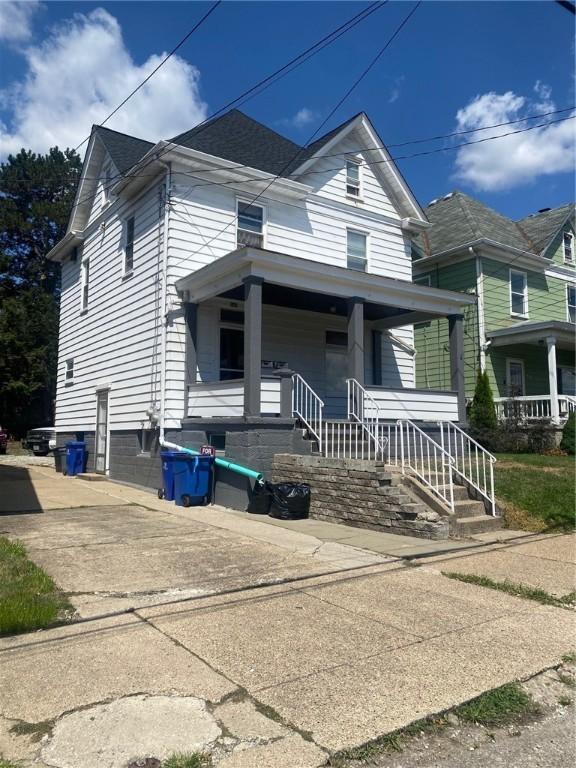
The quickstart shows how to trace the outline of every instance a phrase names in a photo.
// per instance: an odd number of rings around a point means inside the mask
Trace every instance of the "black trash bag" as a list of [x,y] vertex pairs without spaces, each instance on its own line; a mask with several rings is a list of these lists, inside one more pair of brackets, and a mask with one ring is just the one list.
[[267,515],[269,512],[272,499],[273,488],[270,483],[267,482],[263,483],[257,482],[254,487],[251,493],[247,509],[247,513]]
[[303,483],[280,483],[271,486],[272,490],[272,501],[270,508],[269,515],[274,518],[286,520],[296,520],[308,518],[310,505],[310,485]]

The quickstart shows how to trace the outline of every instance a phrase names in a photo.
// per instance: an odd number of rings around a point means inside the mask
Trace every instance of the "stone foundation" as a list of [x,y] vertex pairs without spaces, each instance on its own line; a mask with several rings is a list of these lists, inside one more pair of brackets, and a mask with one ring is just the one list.
[[357,527],[431,539],[447,539],[449,534],[449,519],[435,511],[412,493],[399,474],[389,472],[376,464],[361,461],[283,454],[276,454],[273,461],[272,482],[303,482],[311,485],[311,517],[331,522],[338,522]]

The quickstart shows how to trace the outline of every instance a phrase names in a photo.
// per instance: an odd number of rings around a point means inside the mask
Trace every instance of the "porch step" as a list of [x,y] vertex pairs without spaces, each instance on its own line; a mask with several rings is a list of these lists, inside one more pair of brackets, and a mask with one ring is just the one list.
[[451,522],[451,535],[458,537],[468,537],[477,534],[501,529],[503,525],[503,521],[501,517],[494,517],[484,514],[481,515],[462,518]]
[[[472,500],[466,497],[454,502],[454,512],[457,519],[475,517],[486,514],[483,502],[476,500]],[[454,488],[455,494],[456,492],[456,488]],[[466,494],[466,489],[463,489]]]

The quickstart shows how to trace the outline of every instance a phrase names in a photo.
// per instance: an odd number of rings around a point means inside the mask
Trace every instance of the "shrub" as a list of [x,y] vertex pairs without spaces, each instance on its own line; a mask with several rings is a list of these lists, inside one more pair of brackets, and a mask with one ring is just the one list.
[[477,378],[474,396],[471,407],[469,416],[471,425],[478,430],[493,430],[497,428],[497,419],[493,396],[487,372],[483,372],[479,371]]
[[562,437],[560,445],[560,448],[569,454],[574,455],[576,451],[576,413],[572,411],[563,429]]

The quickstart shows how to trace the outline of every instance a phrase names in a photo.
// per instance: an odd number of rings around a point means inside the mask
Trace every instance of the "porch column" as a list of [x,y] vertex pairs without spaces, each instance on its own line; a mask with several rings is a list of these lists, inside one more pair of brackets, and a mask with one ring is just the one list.
[[465,384],[464,371],[464,340],[463,319],[463,315],[448,315],[449,327],[450,365],[450,373],[451,389],[457,392],[458,412],[458,422],[465,425],[467,423],[466,410]]
[[364,353],[364,303],[363,299],[356,297],[351,297],[348,301],[347,332],[348,336],[348,376],[355,379],[364,387],[364,372],[365,368]]
[[198,304],[189,302],[185,302],[184,307],[185,331],[185,372],[184,415],[188,416],[188,405],[189,385],[196,383],[197,379],[197,347],[198,325]]
[[559,423],[559,405],[558,394],[557,373],[556,350],[556,337],[546,337],[549,381],[550,405],[550,411],[551,421],[556,424]]
[[261,416],[261,364],[262,306],[262,278],[248,277],[243,280],[244,288],[244,416]]

